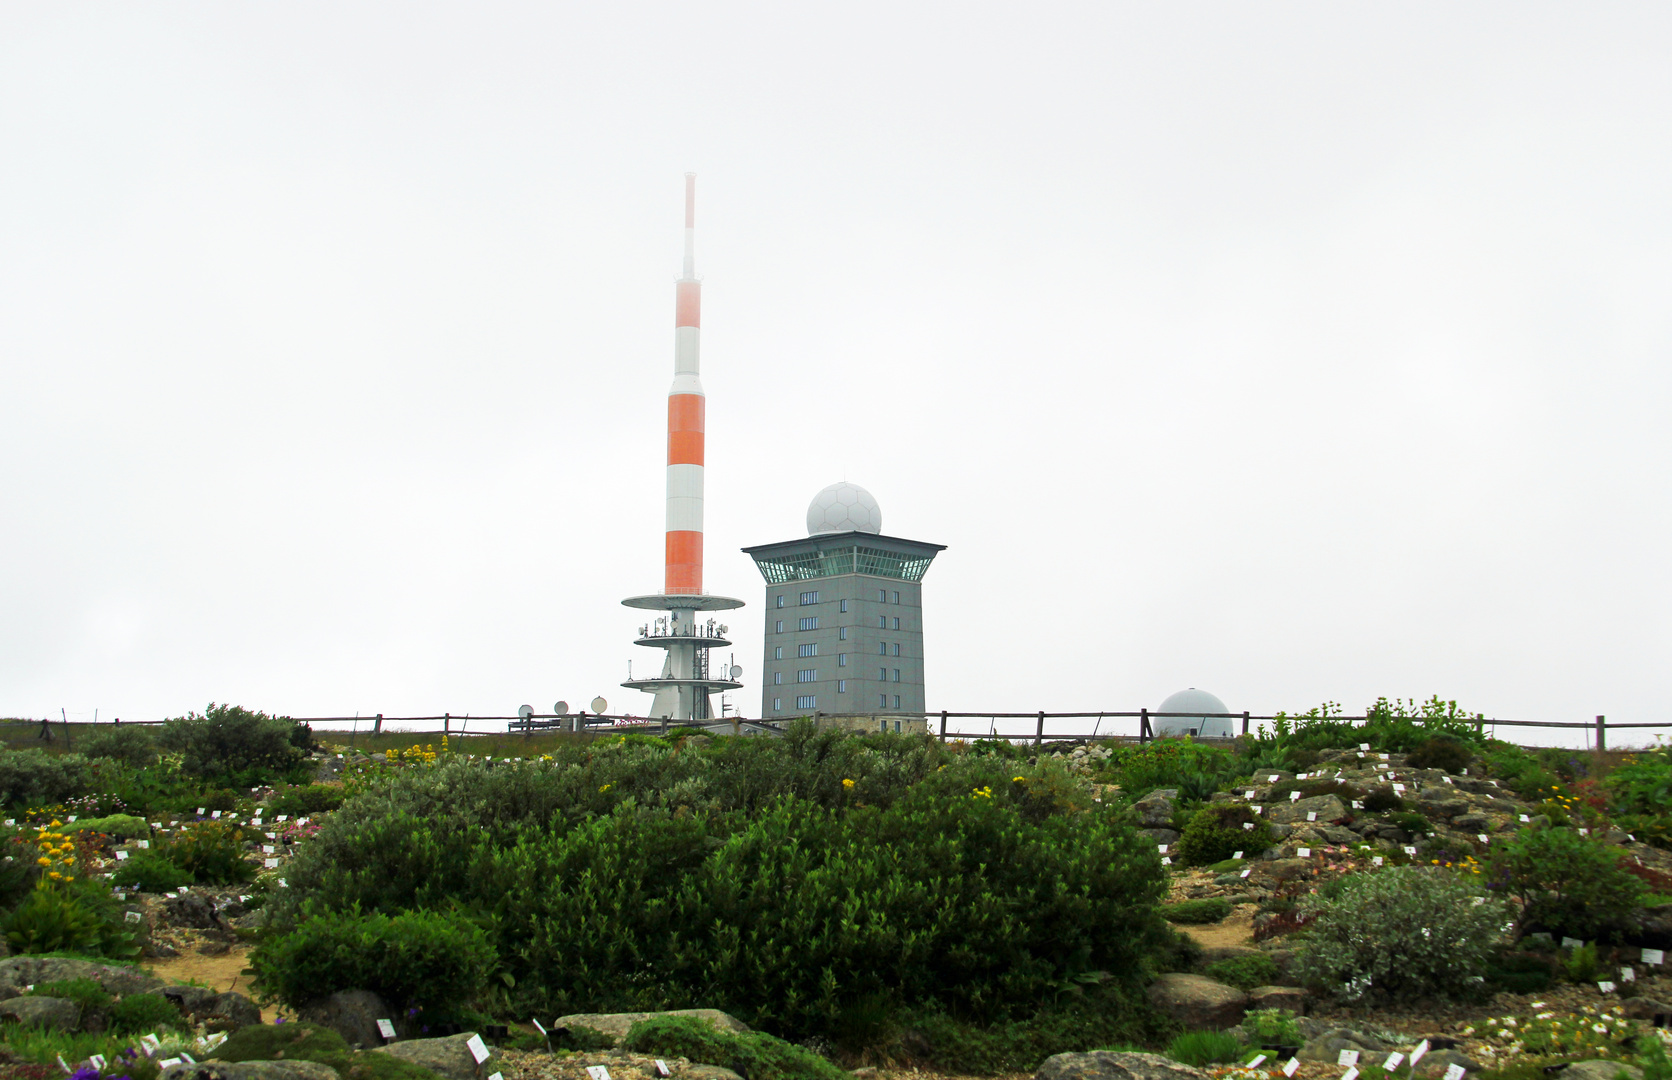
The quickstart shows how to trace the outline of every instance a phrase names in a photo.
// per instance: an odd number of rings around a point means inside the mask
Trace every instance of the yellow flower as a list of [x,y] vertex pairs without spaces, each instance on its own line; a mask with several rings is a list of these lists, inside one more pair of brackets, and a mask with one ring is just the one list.
[[52,860],[48,857],[42,856],[36,860],[37,864],[44,867],[51,865]]
[[610,784],[606,784],[599,788],[599,793],[603,793],[608,791],[612,785]]
[[852,789],[856,784],[855,780],[845,778],[842,782],[844,789]]
[[1013,782],[1022,782],[1024,778],[1020,776],[1013,777]]

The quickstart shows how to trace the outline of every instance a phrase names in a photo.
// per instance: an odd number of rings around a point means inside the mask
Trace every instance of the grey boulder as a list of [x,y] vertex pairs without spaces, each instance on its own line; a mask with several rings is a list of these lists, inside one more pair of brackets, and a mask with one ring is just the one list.
[[233,992],[218,992],[211,989],[181,984],[162,987],[160,992],[177,1006],[193,1023],[201,1023],[215,1031],[233,1031],[262,1023],[260,1009],[244,995]]
[[[451,1037],[411,1040],[392,1044],[370,1051],[388,1054],[430,1070],[446,1080],[476,1080],[477,1064],[467,1045],[475,1033],[462,1033]],[[492,1071],[484,1063],[484,1072]]]
[[154,990],[162,985],[162,981],[136,968],[68,958],[46,958],[26,955],[0,960],[0,998],[21,994],[28,985],[82,978],[90,978],[115,997]]
[[299,1010],[299,1018],[332,1029],[352,1046],[371,1049],[385,1044],[377,1028],[376,1020],[385,1019],[395,1024],[398,1034],[410,1034],[402,1017],[374,992],[356,989],[337,992],[308,1004]]
[[27,1024],[69,1032],[79,1028],[81,1017],[81,1006],[72,1000],[41,996],[19,996],[0,1002],[0,1018]]
[[1311,823],[1329,825],[1337,824],[1348,816],[1347,809],[1340,799],[1331,793],[1272,806],[1265,815],[1269,821],[1288,824],[1303,824],[1309,822],[1308,813],[1316,814],[1315,818],[1310,819]]
[[1034,1075],[1034,1080],[1206,1080],[1206,1073],[1158,1055],[1143,1053],[1093,1051],[1080,1053],[1061,1053],[1048,1058]]
[[675,1073],[682,1080],[744,1080],[741,1075],[723,1066],[700,1064],[693,1064]]
[[585,1028],[611,1038],[619,1045],[634,1024],[655,1016],[687,1016],[705,1020],[718,1031],[744,1033],[751,1031],[747,1025],[722,1011],[711,1009],[687,1009],[662,1012],[632,1012],[608,1014],[570,1014],[553,1021],[552,1030]]
[[1178,973],[1160,975],[1147,989],[1148,998],[1155,1008],[1188,1028],[1219,1030],[1240,1024],[1247,1007],[1248,998],[1242,991],[1204,976]]
[[1257,987],[1249,992],[1249,1008],[1253,1010],[1275,1009],[1284,1009],[1298,1014],[1304,1010],[1308,993],[1302,988],[1269,985]]
[[1373,1035],[1353,1029],[1335,1028],[1318,1037],[1310,1039],[1303,1046],[1297,1056],[1301,1061],[1320,1061],[1333,1063],[1337,1061],[1341,1050],[1356,1051],[1363,1053],[1387,1050],[1387,1044]]
[[175,1065],[161,1071],[158,1080],[339,1080],[337,1072],[329,1066],[309,1061],[295,1060],[291,1061],[255,1061],[232,1063],[213,1061]]
[[1155,789],[1134,803],[1133,808],[1137,813],[1143,826],[1153,828],[1169,828],[1171,824],[1175,808],[1175,802],[1179,793],[1177,789]]
[[1614,1061],[1596,1060],[1569,1063],[1566,1069],[1557,1074],[1561,1080],[1614,1080],[1623,1071],[1630,1080],[1642,1080],[1642,1073],[1639,1068]]

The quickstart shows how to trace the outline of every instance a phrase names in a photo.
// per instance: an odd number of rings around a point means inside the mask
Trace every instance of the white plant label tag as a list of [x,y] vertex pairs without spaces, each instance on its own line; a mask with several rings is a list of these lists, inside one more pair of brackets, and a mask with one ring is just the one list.
[[1454,1063],[1449,1065],[1444,1075],[1444,1080],[1461,1080],[1466,1071],[1461,1065]]
[[1259,814],[1263,813],[1263,806],[1256,805],[1249,808],[1254,814]]
[[1244,856],[1244,851],[1239,850],[1234,852],[1232,858],[1234,860],[1241,860]]
[[78,819],[76,815],[69,815],[66,820],[69,822],[74,822]]
[[143,850],[148,850],[150,846],[150,841],[147,839],[142,839],[137,842],[139,848]]
[[588,1066],[586,1071],[590,1080],[611,1080],[609,1072],[605,1066],[597,1065],[599,1066]]
[[1664,950],[1644,948],[1641,952],[1641,961],[1646,964],[1653,965],[1660,965],[1664,964]]
[[1396,793],[1403,793],[1406,789],[1406,785],[1399,783],[1395,783],[1391,786]]
[[1530,823],[1530,816],[1527,814],[1519,814],[1519,821],[1523,823]]
[[1337,1064],[1344,1066],[1353,1066],[1358,1064],[1360,1052],[1355,1050],[1348,1050],[1344,1049],[1338,1052],[1338,1059]]
[[211,812],[211,819],[220,819],[222,812],[218,810]]
[[1615,983],[1611,981],[1599,981],[1598,984],[1599,991],[1605,994],[1614,992],[1616,988]]
[[1417,852],[1415,846],[1407,845],[1402,848],[1402,851],[1408,856],[1415,856]]
[[385,1039],[392,1039],[396,1037],[396,1032],[391,1020],[387,1019],[378,1019],[376,1023],[380,1036]]
[[278,879],[278,884],[282,887],[288,887],[288,883],[285,878]]
[[282,823],[286,821],[289,815],[284,815],[280,814],[275,820]]
[[1292,1078],[1299,1066],[1298,1058],[1292,1058],[1284,1064],[1282,1071],[1285,1076]]
[[671,1070],[664,1060],[658,1059],[655,1061],[656,1075],[659,1077],[672,1077]]
[[1360,751],[1368,752],[1370,749],[1370,743],[1361,743],[1359,746]]
[[1307,822],[1315,822],[1317,819],[1317,811],[1309,811],[1307,814]]
[[1158,844],[1158,851],[1162,854],[1166,854],[1168,850],[1168,844]]
[[1363,802],[1358,800],[1354,800],[1350,803],[1353,809],[1363,809]]
[[1251,872],[1251,867],[1240,872],[1239,877],[1246,878],[1250,876]]
[[503,1074],[497,1071],[489,1075],[488,1080],[503,1080]]
[[106,1060],[103,1055],[94,1054],[89,1058],[89,1062],[97,1069],[103,1071],[107,1066]]
[[1398,1052],[1390,1053],[1388,1058],[1382,1067],[1389,1072],[1396,1070],[1404,1060],[1404,1055]]
[[264,860],[265,866],[267,869],[277,868],[279,864],[279,860],[276,858],[268,858]]
[[1254,823],[1250,823],[1244,822],[1242,828],[1246,831],[1251,831],[1254,827]]
[[1582,940],[1564,936],[1561,941],[1561,947],[1565,949],[1577,949],[1583,946]]
[[1589,829],[1584,827],[1580,827],[1577,831],[1581,836],[1589,835]]
[[1299,858],[1309,858],[1311,854],[1310,848],[1303,848],[1297,848],[1296,855]]
[[1280,776],[1275,774],[1268,776],[1268,783],[1276,783],[1280,780]]
[[1410,1065],[1414,1068],[1426,1054],[1430,1048],[1429,1040],[1425,1039],[1415,1047],[1410,1056]]
[[1625,967],[1621,969],[1620,982],[1634,982],[1636,978],[1634,969],[1630,967]]
[[189,1054],[182,1051],[179,1056],[183,1062],[189,1065],[195,1065],[196,1063],[195,1059]]
[[197,813],[200,817],[206,813],[206,807],[198,807],[197,809]]
[[1257,1068],[1267,1060],[1266,1054],[1259,1054],[1247,1063],[1246,1067],[1252,1069]]
[[1290,801],[1298,801],[1301,797],[1301,793],[1298,791],[1293,791],[1289,793]]
[[1484,844],[1489,844],[1490,840],[1488,834],[1477,834],[1479,841]]
[[1341,1078],[1341,1080],[1357,1080],[1359,1074],[1359,1070],[1356,1065],[1348,1067]]
[[125,861],[129,857],[129,853],[125,851],[116,851],[116,857],[117,861]]
[[171,1058],[161,1059],[158,1064],[161,1069],[166,1069],[181,1064],[181,1059],[176,1056]]
[[475,1061],[479,1065],[486,1061],[490,1055],[490,1051],[479,1034],[473,1034],[467,1042],[467,1047],[470,1051]]
[[1384,857],[1380,856],[1374,856],[1372,859],[1372,865],[1380,867],[1380,866],[1384,865]]
[[125,912],[125,921],[129,923],[137,923],[141,921],[142,917],[140,912],[133,911]]
[[1443,776],[1442,781],[1449,784],[1453,782],[1449,776]]
[[1160,861],[1162,865],[1171,865],[1172,861],[1169,856],[1163,856]]
[[542,1023],[536,1018],[532,1018],[531,1021],[533,1025],[542,1036],[545,1036],[549,1033]]

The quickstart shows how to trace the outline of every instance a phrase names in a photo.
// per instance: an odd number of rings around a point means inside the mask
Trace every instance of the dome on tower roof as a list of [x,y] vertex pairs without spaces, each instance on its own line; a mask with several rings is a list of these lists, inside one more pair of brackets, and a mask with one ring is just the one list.
[[807,527],[810,535],[857,531],[879,535],[881,529],[881,514],[877,502],[869,492],[855,484],[844,481],[825,488],[810,503],[807,513]]
[[1157,735],[1180,736],[1188,734],[1200,737],[1231,738],[1234,734],[1231,718],[1211,716],[1231,712],[1222,701],[1207,691],[1190,688],[1172,694],[1154,711],[1160,713],[1197,713],[1210,715],[1158,717],[1151,718],[1152,731]]

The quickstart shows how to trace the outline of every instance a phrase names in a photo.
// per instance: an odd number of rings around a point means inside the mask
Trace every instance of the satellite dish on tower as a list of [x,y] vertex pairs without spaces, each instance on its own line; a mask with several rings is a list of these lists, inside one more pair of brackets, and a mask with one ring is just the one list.
[[559,716],[568,715],[569,707],[566,701],[559,700],[554,706],[554,714]]
[[601,696],[593,698],[590,703],[593,713],[602,715],[606,713],[608,703],[606,699]]
[[743,671],[742,667],[734,664],[730,669],[730,678],[734,680],[738,679],[742,675]]
[[534,713],[533,707],[524,703],[518,710],[519,717],[525,720],[529,719]]

